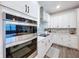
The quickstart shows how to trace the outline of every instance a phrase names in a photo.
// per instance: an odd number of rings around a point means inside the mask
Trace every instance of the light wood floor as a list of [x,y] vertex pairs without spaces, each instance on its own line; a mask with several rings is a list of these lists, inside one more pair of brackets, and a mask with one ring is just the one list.
[[79,58],[79,51],[78,50],[66,47],[54,44],[51,46],[60,50],[59,57],[60,58]]

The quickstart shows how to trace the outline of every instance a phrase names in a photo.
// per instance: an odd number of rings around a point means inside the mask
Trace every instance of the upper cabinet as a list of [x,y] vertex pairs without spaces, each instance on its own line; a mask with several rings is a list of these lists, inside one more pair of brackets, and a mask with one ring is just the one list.
[[72,10],[64,12],[63,12],[52,15],[51,16],[50,23],[51,21],[50,25],[51,23],[51,28],[76,28],[76,18],[77,14],[76,16],[76,10]]
[[45,11],[43,13],[43,20],[45,23],[45,28],[50,28],[50,14]]
[[77,28],[79,28],[79,8],[75,9],[77,10]]
[[10,2],[6,1],[7,2],[1,1],[3,2],[0,2],[1,5],[5,6],[14,10],[18,12],[24,13],[25,14],[33,18],[38,19],[39,15],[39,7],[40,9],[38,2],[36,1],[8,1]]
[[45,13],[44,18],[46,22],[46,27],[44,28],[50,28],[51,27],[50,20],[50,14],[49,13]]
[[[34,16],[32,17],[38,18],[39,16],[39,11],[40,13],[39,9],[40,9],[38,2],[33,1],[29,1],[31,2],[28,2],[29,10],[29,15]],[[27,7],[27,9],[28,9],[28,8]]]

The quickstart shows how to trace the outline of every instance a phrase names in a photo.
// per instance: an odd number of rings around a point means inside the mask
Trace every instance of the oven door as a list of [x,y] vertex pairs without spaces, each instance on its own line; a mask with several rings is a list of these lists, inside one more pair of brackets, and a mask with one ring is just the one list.
[[14,46],[7,48],[6,49],[6,57],[9,58],[24,58],[31,57],[31,58],[36,56],[37,54],[37,38],[34,39],[28,42],[24,43]]

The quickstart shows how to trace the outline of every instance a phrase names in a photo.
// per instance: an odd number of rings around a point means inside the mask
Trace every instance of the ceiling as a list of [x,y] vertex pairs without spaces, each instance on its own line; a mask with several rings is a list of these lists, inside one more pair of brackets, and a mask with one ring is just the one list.
[[[40,5],[44,7],[42,8],[46,9],[44,10],[51,14],[55,13],[66,10],[75,8],[79,7],[79,1],[39,1]],[[56,8],[58,4],[59,6],[60,4],[60,8],[58,9]]]

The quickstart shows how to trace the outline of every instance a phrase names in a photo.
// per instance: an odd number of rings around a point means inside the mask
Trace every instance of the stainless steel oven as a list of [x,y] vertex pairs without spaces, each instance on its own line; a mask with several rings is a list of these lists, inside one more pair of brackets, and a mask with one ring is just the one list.
[[[36,35],[37,31],[37,26],[26,25],[27,23],[32,24],[38,25],[37,24],[37,22],[32,20],[27,19],[12,15],[8,14],[6,14],[6,19],[3,20],[6,21],[13,22],[15,23],[6,24],[5,27],[5,40],[6,46],[11,44],[12,43],[19,41],[18,42],[21,41],[23,41],[23,42],[19,43],[20,44],[15,44],[11,46],[6,47],[6,58],[22,58],[31,57],[35,57],[37,54],[37,39]],[[20,23],[21,24],[16,24],[16,23]],[[21,39],[19,40],[19,36]],[[32,39],[29,38],[30,36],[31,38]],[[25,41],[24,43],[24,41],[24,39]]]
[[9,58],[26,58],[32,55],[32,57],[35,57],[37,54],[37,38],[36,38],[32,40],[28,42],[27,42],[17,45],[10,47],[6,48],[6,57]]
[[[6,24],[5,26],[6,36],[5,34],[6,38],[6,41],[5,39],[6,43],[6,44],[14,41],[16,39],[11,39],[11,37],[14,37],[19,36],[32,34],[37,33],[37,27],[35,26],[28,26],[20,25],[10,24]],[[8,38],[9,38],[9,39],[8,40]]]

